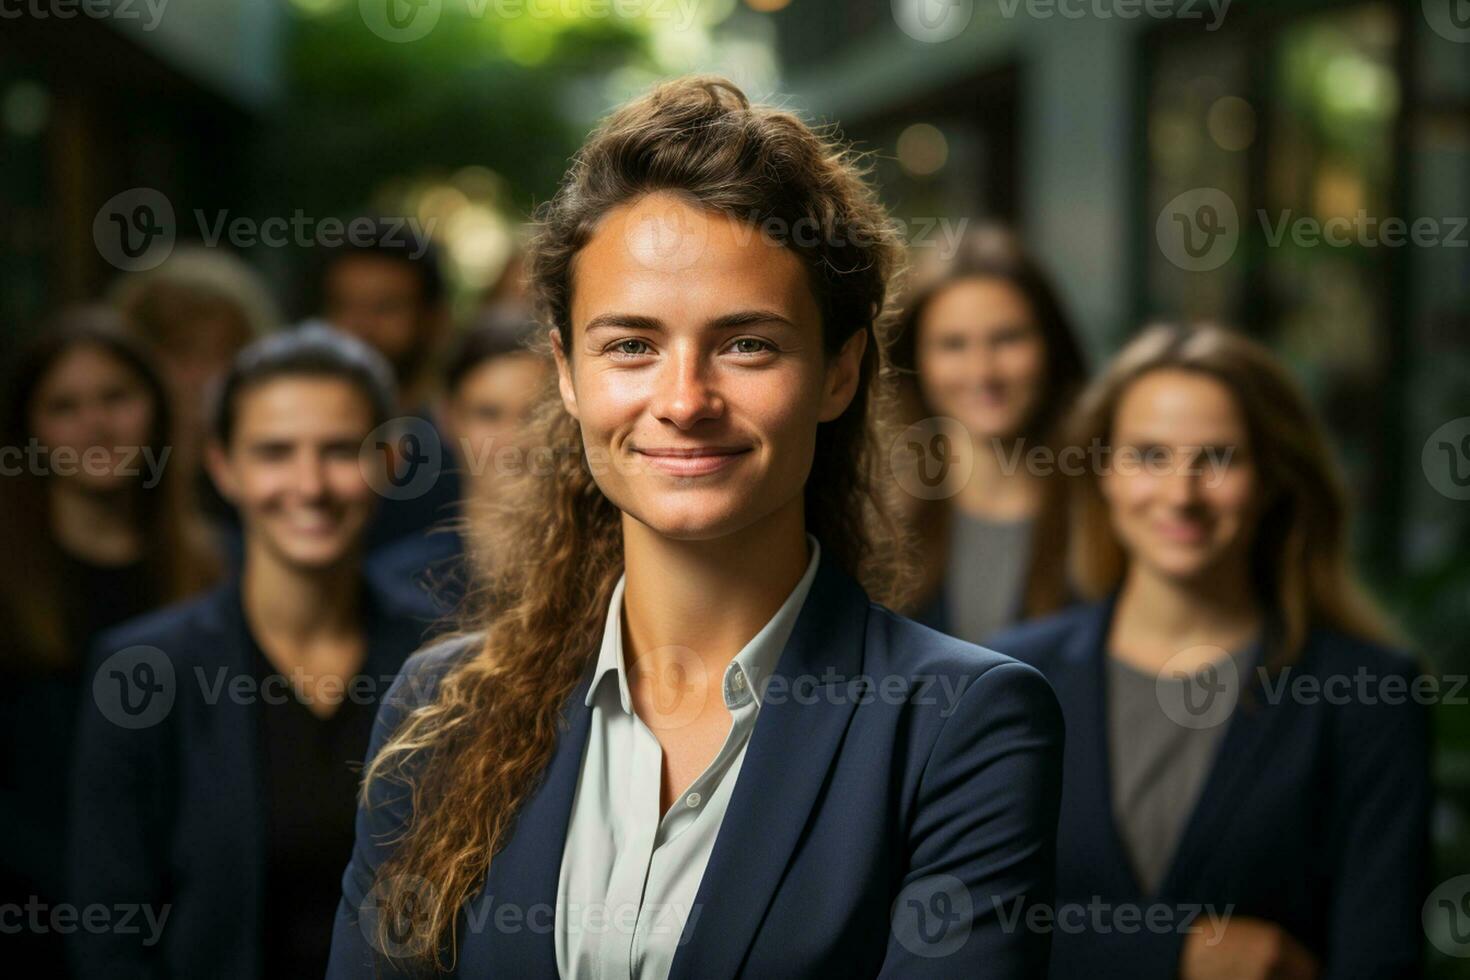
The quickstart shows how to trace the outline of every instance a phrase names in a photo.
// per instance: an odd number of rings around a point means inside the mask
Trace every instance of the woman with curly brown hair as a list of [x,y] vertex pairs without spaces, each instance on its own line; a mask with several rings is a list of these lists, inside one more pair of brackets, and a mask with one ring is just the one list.
[[529,263],[559,383],[541,403],[519,485],[470,519],[484,540],[486,605],[474,630],[414,656],[378,717],[328,975],[339,978],[443,972],[480,977],[1036,976],[1045,969],[1049,937],[1012,919],[1050,901],[1062,731],[1053,694],[1033,670],[890,613],[914,587],[914,561],[891,505],[879,419],[892,396],[883,348],[890,283],[899,254],[892,228],[847,151],[785,112],[754,105],[723,79],[692,78],[666,83],[615,112],[587,141],[542,218]]

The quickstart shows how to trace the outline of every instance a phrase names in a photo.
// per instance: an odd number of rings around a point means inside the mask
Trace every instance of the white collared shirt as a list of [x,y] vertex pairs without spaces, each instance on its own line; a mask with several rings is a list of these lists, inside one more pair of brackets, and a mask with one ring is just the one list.
[[[609,603],[601,649],[586,701],[591,710],[590,726],[563,852],[555,914],[555,950],[559,975],[566,980],[664,980],[668,974],[686,922],[700,915],[693,903],[727,808],[760,707],[761,694],[775,668],[815,577],[821,551],[817,539],[808,533],[811,555],[804,575],[770,621],[740,650],[725,670],[722,692],[732,725],[717,756],[660,818],[663,750],[653,732],[633,710],[623,651],[621,621],[625,579],[620,577]],[[655,724],[676,725],[702,706],[675,703],[660,711]],[[702,698],[703,682],[689,685]]]

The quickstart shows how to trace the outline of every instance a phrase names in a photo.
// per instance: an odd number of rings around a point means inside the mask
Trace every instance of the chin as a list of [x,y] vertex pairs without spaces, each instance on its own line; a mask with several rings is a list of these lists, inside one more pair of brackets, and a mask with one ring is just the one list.
[[714,505],[705,507],[691,506],[673,506],[661,508],[644,508],[627,512],[641,523],[665,537],[681,540],[707,540],[721,537],[737,531],[752,522],[746,516],[725,507]]

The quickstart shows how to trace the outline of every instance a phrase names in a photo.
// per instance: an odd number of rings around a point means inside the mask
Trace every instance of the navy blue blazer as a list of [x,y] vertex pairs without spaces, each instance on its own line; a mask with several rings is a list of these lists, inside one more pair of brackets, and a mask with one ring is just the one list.
[[[1186,926],[1210,931],[1206,905],[1220,915],[1266,919],[1282,927],[1321,960],[1322,979],[1419,977],[1423,936],[1419,917],[1430,874],[1429,813],[1432,799],[1428,710],[1407,694],[1418,671],[1408,656],[1325,629],[1313,630],[1291,671],[1271,678],[1254,667],[1246,674],[1216,757],[1164,878],[1155,894],[1145,894],[1137,882],[1115,823],[1110,782],[1104,660],[1115,597],[1016,627],[989,641],[998,649],[1036,666],[1052,681],[1068,725],[1062,810],[1058,832],[1058,914],[1052,959],[1052,977],[1141,980],[1176,977]],[[1150,930],[1122,920],[1134,906],[1171,925]],[[1358,675],[1368,679],[1368,697],[1358,695]]]
[[[701,914],[691,917],[670,970],[671,980],[810,977],[1037,977],[1045,971],[1049,937],[1006,926],[1011,908],[1051,901],[1055,818],[1060,795],[1061,721],[1054,696],[1038,672],[1005,657],[930,630],[876,605],[824,550],[816,576],[773,676],[696,899]],[[564,707],[565,727],[540,786],[528,797],[504,847],[494,856],[483,887],[461,911],[455,976],[553,978],[557,975],[552,925],[566,832],[592,712],[583,704],[592,664]],[[345,874],[328,976],[334,980],[404,975],[376,956],[371,939],[374,876],[411,814],[401,789],[370,786],[370,805],[359,809],[355,855]],[[479,649],[477,637],[443,644],[412,658],[381,709],[370,752],[376,753],[407,711],[431,697],[436,680]],[[510,906],[519,916],[496,916]]]
[[[230,684],[254,677],[238,582],[230,582],[202,596],[122,625],[99,638],[89,663],[74,766],[70,887],[79,905],[150,906],[155,919],[165,913],[161,941],[145,946],[151,930],[142,913],[129,916],[132,931],[78,932],[73,937],[73,958],[79,976],[116,978],[201,977],[259,980],[261,969],[266,813],[255,700],[229,696]],[[363,607],[367,654],[359,676],[372,679],[363,694],[381,700],[409,652],[419,643],[434,613],[412,595],[395,595],[369,583]],[[109,696],[112,677],[96,678],[105,658],[138,645],[161,650],[173,670],[170,684],[155,653],[122,668],[131,685],[124,696],[142,728],[118,725],[120,700]],[[159,692],[144,696],[144,684]]]

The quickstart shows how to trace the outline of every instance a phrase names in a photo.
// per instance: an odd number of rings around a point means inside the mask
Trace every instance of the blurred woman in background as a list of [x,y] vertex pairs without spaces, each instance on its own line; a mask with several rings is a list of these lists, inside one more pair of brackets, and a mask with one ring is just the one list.
[[978,644],[1028,611],[1056,604],[1067,594],[1063,566],[1052,558],[1062,552],[1064,527],[1046,519],[1056,511],[1042,506],[1051,473],[1028,467],[1027,454],[1038,448],[1055,450],[1053,431],[1085,379],[1084,359],[1073,326],[1047,276],[1008,232],[988,226],[967,233],[954,259],[917,272],[892,350],[893,363],[906,379],[912,417],[922,419],[903,466],[961,465],[954,473],[961,478],[969,461],[968,478],[935,484],[930,492],[923,483],[900,476],[900,484],[911,490],[909,517],[926,557],[926,582],[914,618],[943,631]]
[[207,454],[211,475],[242,517],[245,549],[241,576],[202,597],[123,625],[99,638],[89,669],[94,694],[81,713],[73,798],[72,893],[78,903],[140,909],[135,932],[83,930],[75,935],[75,961],[82,975],[262,978],[323,974],[342,869],[350,856],[357,773],[379,698],[419,639],[430,613],[420,604],[365,581],[361,571],[362,540],[376,504],[363,442],[393,411],[393,377],[385,361],[363,343],[323,326],[274,334],[242,350],[223,383]]
[[498,495],[497,484],[533,463],[523,437],[533,407],[551,376],[548,364],[527,347],[535,330],[535,321],[519,307],[504,307],[483,312],[458,336],[443,369],[444,404],[437,414],[447,443],[445,458],[457,461],[464,493],[460,514],[450,516],[440,527],[411,535],[376,550],[369,559],[370,571],[398,587],[423,588],[437,607],[446,612],[456,609],[465,596],[469,574],[463,560],[465,548],[464,522],[477,503],[491,501]]
[[[62,313],[17,359],[9,388],[0,505],[6,524],[7,559],[0,563],[0,715],[0,857],[4,902],[36,896],[53,903],[62,893],[67,776],[85,652],[99,631],[208,585],[215,568],[172,460],[171,415],[166,389],[145,349],[125,333],[118,315],[97,306]],[[15,942],[32,944],[38,975],[57,975],[63,968],[56,934],[26,932]]]
[[1420,910],[1428,875],[1430,786],[1428,711],[1407,693],[1417,673],[1414,661],[1390,648],[1386,630],[1348,568],[1348,506],[1325,436],[1296,384],[1264,348],[1226,329],[1157,327],[1128,344],[1081,400],[1067,443],[1087,452],[1072,458],[1073,575],[1089,602],[994,638],[995,648],[1040,667],[1059,693],[1068,728],[1059,851],[1058,909],[1091,903],[1135,911],[1132,929],[1113,921],[1056,933],[1051,976],[1060,978],[1413,977],[1420,975]]

